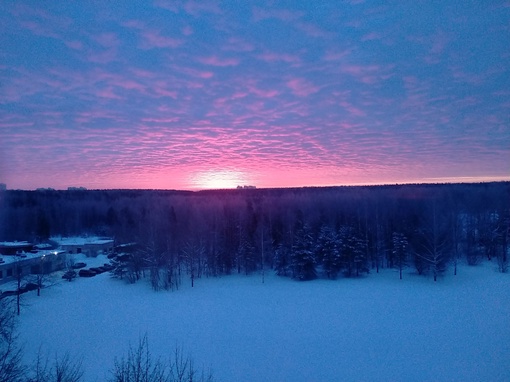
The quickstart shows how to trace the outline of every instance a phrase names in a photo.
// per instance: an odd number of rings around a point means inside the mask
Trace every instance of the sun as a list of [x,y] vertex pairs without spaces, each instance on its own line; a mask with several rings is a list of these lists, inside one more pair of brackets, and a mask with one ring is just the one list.
[[193,174],[191,178],[191,182],[195,188],[202,189],[230,189],[235,188],[240,185],[245,185],[249,183],[247,180],[247,175],[241,171],[235,170],[208,170],[204,171],[200,171]]

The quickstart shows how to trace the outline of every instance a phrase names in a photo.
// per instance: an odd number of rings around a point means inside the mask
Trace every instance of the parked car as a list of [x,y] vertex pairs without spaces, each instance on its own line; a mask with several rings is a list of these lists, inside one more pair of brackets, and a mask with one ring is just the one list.
[[97,273],[90,269],[81,269],[79,272],[79,276],[82,277],[92,277],[96,275],[96,274]]
[[86,267],[86,263],[80,262],[79,262],[72,265],[72,269],[81,269]]

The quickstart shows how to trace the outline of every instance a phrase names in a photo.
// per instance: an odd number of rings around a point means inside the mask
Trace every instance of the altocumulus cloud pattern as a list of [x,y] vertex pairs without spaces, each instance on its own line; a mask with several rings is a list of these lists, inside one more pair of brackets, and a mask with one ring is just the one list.
[[62,2],[10,1],[0,3],[0,181],[13,188],[85,186],[91,188],[171,188],[194,189],[252,184],[263,187],[410,182],[500,180],[510,178],[510,52],[510,3],[506,1],[377,2],[361,1],[245,1]]

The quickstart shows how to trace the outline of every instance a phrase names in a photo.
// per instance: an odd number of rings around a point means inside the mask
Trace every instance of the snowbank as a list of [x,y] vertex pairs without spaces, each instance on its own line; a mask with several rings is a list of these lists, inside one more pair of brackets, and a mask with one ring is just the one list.
[[[42,291],[41,298],[32,293],[26,296],[20,324],[21,336],[25,344],[27,362],[33,359],[40,344],[46,351],[63,353],[67,350],[84,361],[86,381],[105,381],[114,359],[125,354],[129,344],[136,344],[140,336],[147,332],[151,351],[156,355],[170,355],[177,345],[190,353],[198,366],[211,367],[216,378],[221,381],[445,381],[510,381],[510,277],[496,272],[488,265],[477,267],[461,267],[458,276],[447,276],[434,283],[430,278],[408,275],[402,281],[391,269],[362,279],[317,280],[310,282],[299,282],[267,275],[263,284],[260,276],[234,276],[196,280],[194,289],[187,285],[175,292],[153,292],[145,282],[130,286],[105,274],[88,279],[80,278]],[[101,255],[93,261],[107,262]]]

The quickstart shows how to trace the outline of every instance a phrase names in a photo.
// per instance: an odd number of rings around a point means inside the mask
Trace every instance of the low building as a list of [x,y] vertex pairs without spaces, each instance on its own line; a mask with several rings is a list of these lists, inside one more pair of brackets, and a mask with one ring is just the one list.
[[8,256],[13,255],[30,252],[33,250],[34,246],[33,244],[26,241],[16,241],[12,242],[0,242],[0,255]]
[[94,257],[101,253],[107,254],[114,251],[114,240],[110,238],[92,237],[54,237],[49,240],[57,243],[58,249],[50,244],[40,244],[34,245],[26,241],[6,242],[0,242],[0,284],[16,280],[19,275],[23,277],[32,274],[47,274],[64,269],[67,255],[70,254],[78,254],[82,253],[90,257]]
[[48,274],[63,269],[65,264],[65,252],[60,250],[43,250],[41,251],[33,250],[30,252],[22,252],[11,255],[3,253],[0,256],[0,284],[16,280],[18,276],[24,277],[33,274]]
[[113,252],[114,246],[114,240],[110,238],[96,237],[54,237],[49,240],[56,242],[61,249],[67,253],[72,254],[78,254],[82,253],[89,257],[95,257],[101,253],[108,253]]

